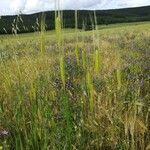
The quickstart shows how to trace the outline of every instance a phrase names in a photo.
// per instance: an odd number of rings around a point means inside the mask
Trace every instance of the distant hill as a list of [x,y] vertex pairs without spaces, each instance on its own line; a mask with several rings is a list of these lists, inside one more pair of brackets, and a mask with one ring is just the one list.
[[[129,8],[124,9],[104,10],[97,10],[96,13],[97,19],[97,23],[98,25],[103,24],[109,24],[118,23],[131,22],[146,21],[150,21],[150,6],[145,6],[147,7]],[[13,32],[17,31],[17,33],[20,33],[31,32],[40,30],[40,23],[41,13],[37,13],[35,14],[28,15],[12,16],[2,16],[0,19],[0,34],[6,34],[6,33],[10,34]],[[94,13],[93,11],[85,10],[81,10],[79,11],[78,12],[78,27],[81,28],[85,27],[86,30],[90,30],[92,27],[92,21],[94,21]],[[75,13],[73,10],[66,10],[65,12],[64,10],[62,14],[63,18],[63,27],[66,28],[74,28],[75,26],[75,21],[74,17]],[[47,30],[51,30],[55,28],[55,12],[53,11],[48,11],[50,12],[45,12],[46,16],[46,28]]]

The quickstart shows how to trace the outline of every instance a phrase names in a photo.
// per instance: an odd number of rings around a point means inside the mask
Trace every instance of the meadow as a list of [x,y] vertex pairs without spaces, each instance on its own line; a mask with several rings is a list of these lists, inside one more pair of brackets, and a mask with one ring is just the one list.
[[144,22],[123,24],[119,24],[104,26],[98,26],[91,31],[68,29],[61,29],[60,21],[58,17],[56,20],[56,31],[45,31],[41,28],[41,32],[13,35],[1,35],[0,38],[0,149],[29,150],[124,150],[150,150],[150,22]]

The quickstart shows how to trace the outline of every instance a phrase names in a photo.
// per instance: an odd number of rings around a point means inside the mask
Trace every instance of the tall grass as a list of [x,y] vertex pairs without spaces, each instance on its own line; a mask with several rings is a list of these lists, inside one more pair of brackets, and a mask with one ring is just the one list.
[[68,89],[66,87],[66,70],[65,53],[64,48],[62,44],[63,44],[62,34],[63,18],[62,13],[59,9],[56,16],[55,30],[56,32],[56,40],[58,47],[59,51],[60,63],[60,74],[62,85],[62,93],[60,90],[61,95],[60,96],[62,97],[60,97],[62,105],[61,107],[62,111],[64,126],[64,131],[61,132],[64,132],[64,148],[69,149],[71,149],[72,145],[72,136],[71,138],[72,130],[72,121],[71,123],[72,117],[70,107],[69,97],[68,93],[69,93]]
[[79,51],[78,38],[78,10],[75,10],[75,28],[76,38],[75,51],[76,60],[79,66]]
[[89,72],[87,72],[86,79],[87,88],[89,96],[89,107],[91,112],[95,111],[94,110],[94,95],[93,82],[92,78]]
[[84,48],[82,48],[82,65],[85,70],[86,67],[86,53]]
[[117,89],[120,90],[122,85],[122,81],[121,72],[121,58],[119,53],[118,52],[117,59],[117,67],[116,71],[117,83]]
[[100,69],[100,58],[99,51],[97,49],[95,52],[95,72],[98,73]]
[[61,20],[60,13],[59,11],[56,17],[55,26],[56,35],[56,39],[59,51],[60,50],[61,50],[62,37],[61,32]]
[[[96,18],[96,11],[90,23],[93,24],[93,32],[88,32],[82,31],[82,33],[78,33],[78,14],[75,10],[75,28],[76,32],[71,34],[65,33],[62,37],[62,19],[60,11],[56,11],[55,20],[55,40],[52,32],[50,32],[50,37],[46,36],[45,27],[45,17],[43,12],[41,19],[41,30],[39,38],[34,39],[30,37],[26,38],[18,35],[19,38],[10,39],[10,41],[4,39],[0,41],[0,107],[0,149],[49,149],[88,150],[92,149],[97,150],[131,150],[148,150],[150,146],[150,136],[149,132],[150,128],[149,114],[150,110],[149,76],[148,61],[145,51],[149,48],[150,31],[143,27],[131,27],[112,29],[107,29],[102,31],[98,31],[98,26]],[[39,62],[37,51],[41,51],[42,57]],[[40,36],[40,46],[38,41]],[[140,41],[143,43],[141,47]]]
[[44,11],[41,15],[41,53],[42,55],[45,51],[45,16]]
[[61,78],[63,85],[64,89],[65,87],[65,63],[64,56],[61,56],[60,61],[60,70]]

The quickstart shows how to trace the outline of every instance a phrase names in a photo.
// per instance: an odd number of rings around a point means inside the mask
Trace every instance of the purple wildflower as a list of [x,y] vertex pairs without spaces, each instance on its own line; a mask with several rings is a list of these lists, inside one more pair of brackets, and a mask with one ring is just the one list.
[[4,129],[5,130],[0,131],[0,138],[4,138],[4,137],[8,136],[9,132],[8,131]]

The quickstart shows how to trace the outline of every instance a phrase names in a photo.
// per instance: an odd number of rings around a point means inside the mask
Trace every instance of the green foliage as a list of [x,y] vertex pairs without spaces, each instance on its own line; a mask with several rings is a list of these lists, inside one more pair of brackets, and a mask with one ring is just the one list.
[[[61,21],[57,17],[56,22],[56,32],[44,32],[44,47],[47,47],[46,51],[42,51],[42,57],[38,53],[42,48],[38,45],[42,42],[41,34],[38,33],[13,36],[4,36],[0,37],[0,113],[0,149],[23,149],[35,149],[39,150],[44,149],[63,149],[72,150],[76,149],[83,150],[106,150],[145,149],[149,148],[150,135],[149,132],[150,118],[149,114],[150,110],[150,88],[149,79],[150,71],[149,66],[150,32],[149,23],[145,23],[137,25],[134,24],[130,25],[125,23],[123,27],[119,25],[115,26],[113,25],[102,30],[95,30],[91,32],[82,31],[82,33],[78,32],[78,40],[76,39],[77,34],[70,30],[61,33]],[[58,46],[61,43],[60,51],[58,51]],[[41,26],[41,33],[44,31]],[[75,48],[78,44],[76,53]],[[57,40],[54,38],[57,34]],[[97,35],[93,37],[93,33]],[[100,41],[99,45],[96,41]],[[61,41],[59,38],[61,35]]]

